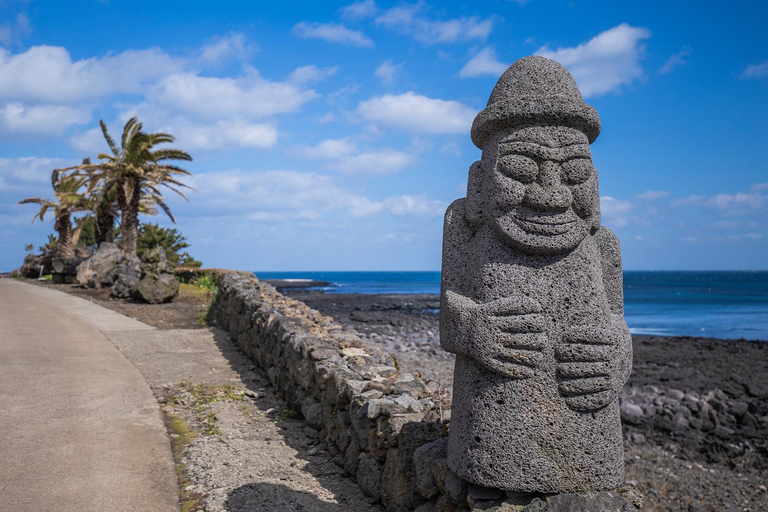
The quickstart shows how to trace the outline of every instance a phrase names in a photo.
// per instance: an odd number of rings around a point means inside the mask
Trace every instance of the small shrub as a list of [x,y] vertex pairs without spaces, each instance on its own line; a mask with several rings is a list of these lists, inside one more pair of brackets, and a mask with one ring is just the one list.
[[214,275],[209,273],[210,274],[203,274],[195,283],[196,286],[210,290],[215,293],[219,290]]

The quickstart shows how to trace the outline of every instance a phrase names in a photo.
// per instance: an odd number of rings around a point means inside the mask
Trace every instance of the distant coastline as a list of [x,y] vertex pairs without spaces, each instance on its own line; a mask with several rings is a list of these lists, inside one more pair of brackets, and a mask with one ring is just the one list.
[[[664,336],[684,336],[735,339],[768,340],[768,271],[624,271],[625,317],[633,334]],[[440,288],[440,271],[349,271],[318,271],[256,272],[260,279],[284,281],[281,288],[308,289],[329,294],[396,295],[438,295]]]

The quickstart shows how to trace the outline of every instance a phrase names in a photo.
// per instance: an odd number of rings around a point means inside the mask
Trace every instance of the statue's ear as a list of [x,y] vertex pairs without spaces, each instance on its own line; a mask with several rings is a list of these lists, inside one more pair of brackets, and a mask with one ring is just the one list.
[[478,227],[483,220],[482,205],[483,170],[481,161],[476,161],[470,167],[468,176],[467,193],[467,200],[465,212],[465,217],[468,223],[473,227]]

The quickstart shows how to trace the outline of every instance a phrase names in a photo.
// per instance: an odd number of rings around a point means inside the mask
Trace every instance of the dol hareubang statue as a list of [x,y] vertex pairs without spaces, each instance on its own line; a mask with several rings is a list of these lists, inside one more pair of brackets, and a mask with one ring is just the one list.
[[516,62],[502,75],[491,94],[487,108],[478,114],[472,128],[472,140],[482,151],[482,159],[470,167],[467,196],[454,202],[446,212],[443,249],[441,308],[441,342],[444,349],[456,354],[452,418],[448,444],[448,465],[459,477],[479,485],[522,492],[571,492],[612,489],[624,483],[624,466],[618,395],[630,373],[632,356],[631,337],[623,316],[622,271],[618,238],[600,223],[598,179],[588,146],[599,136],[600,124],[596,111],[584,101],[572,76],[559,64],[543,57],[527,57]]

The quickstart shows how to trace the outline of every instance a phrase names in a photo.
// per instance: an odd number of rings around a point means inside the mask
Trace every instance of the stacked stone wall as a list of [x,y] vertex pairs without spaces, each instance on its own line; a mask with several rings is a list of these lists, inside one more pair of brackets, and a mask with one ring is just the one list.
[[273,287],[260,282],[250,273],[218,275],[219,292],[209,314],[209,322],[225,330],[244,352],[266,371],[274,388],[305,421],[307,435],[321,441],[339,466],[343,467],[373,501],[379,501],[392,511],[421,510],[451,510],[468,506],[468,486],[449,473],[446,466],[445,443],[448,411],[443,411],[436,392],[415,376],[399,372],[391,355],[367,348],[357,335],[303,304],[277,293]]

